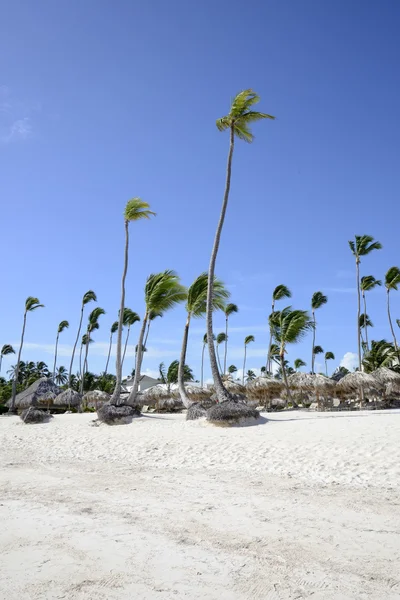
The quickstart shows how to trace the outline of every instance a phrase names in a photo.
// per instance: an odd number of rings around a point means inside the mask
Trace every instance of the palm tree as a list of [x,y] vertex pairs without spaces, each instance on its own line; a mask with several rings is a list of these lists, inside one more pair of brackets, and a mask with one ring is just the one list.
[[94,291],[90,290],[85,293],[82,299],[79,325],[77,334],[73,349],[70,366],[69,371],[69,380],[68,387],[72,388],[71,387],[71,380],[73,364],[77,345],[79,340],[82,325],[84,309],[87,304],[92,301],[97,302],[97,297]]
[[57,368],[54,378],[54,380],[57,385],[64,385],[68,380],[68,372],[66,368],[67,367],[61,366]]
[[315,354],[314,350],[315,350],[316,325],[315,311],[327,303],[328,299],[322,292],[318,291],[313,294],[311,302],[312,316],[314,325],[313,329],[312,352],[312,358],[311,373],[314,374]]
[[[208,273],[201,273],[188,289],[185,309],[186,307],[187,316],[184,331],[180,358],[178,378],[179,390],[180,395],[185,407],[189,407],[191,402],[185,390],[183,376],[186,357],[190,323],[192,318],[200,318],[205,316],[206,312],[207,293],[208,283]],[[213,310],[226,310],[225,303],[226,299],[229,298],[229,292],[225,289],[224,285],[220,280],[216,279],[214,283],[213,292]]]
[[[202,360],[201,358],[201,387],[203,387],[204,379],[204,356],[205,348],[207,344],[207,333],[205,333],[203,337]],[[213,340],[214,342],[216,338],[214,334],[213,336]]]
[[326,372],[326,376],[328,376],[328,366],[327,361],[330,360],[334,360],[335,358],[335,356],[333,352],[328,351],[328,352],[325,353],[325,360]]
[[85,374],[88,370],[88,355],[89,347],[91,340],[91,333],[95,330],[99,329],[99,325],[98,320],[100,316],[105,314],[104,308],[96,307],[90,314],[88,319],[88,323],[86,333],[85,356],[83,366],[83,372],[81,380],[81,386],[80,393],[83,394],[84,386]]
[[[356,271],[357,293],[357,335],[358,347],[359,369],[362,370],[361,334],[360,325],[361,304],[360,285],[360,267],[361,257],[369,254],[374,250],[378,250],[382,248],[381,242],[375,242],[373,237],[367,235],[359,236],[355,235],[355,240],[349,240],[349,246],[356,260]],[[363,400],[363,392],[361,388],[361,400]]]
[[160,311],[151,311],[149,314],[147,329],[146,336],[145,334],[144,344],[142,344],[146,347],[149,334],[150,327],[153,320],[158,317],[163,317],[163,313]]
[[140,316],[129,308],[124,308],[123,325],[128,327],[128,328],[121,364],[121,369],[122,369],[125,357],[130,331],[131,326],[135,323],[140,321]]
[[[179,373],[179,360],[175,360],[171,362],[168,368],[166,378],[168,387],[169,385],[178,383]],[[193,372],[189,365],[185,364],[183,371],[183,379],[186,383],[186,381],[193,381],[194,377]]]
[[222,375],[222,370],[219,353],[219,345],[226,342],[226,335],[224,332],[220,332],[222,333],[217,334],[216,339],[217,349],[216,347],[216,352],[218,364],[221,375]]
[[82,355],[83,349],[88,343],[92,343],[92,339],[88,339],[88,335],[86,333],[82,336],[81,340],[79,358],[79,374],[80,380],[81,380],[83,376],[82,359]]
[[324,351],[322,347],[319,345],[317,345],[313,347],[313,357],[315,362],[315,357],[316,355],[324,353]]
[[165,368],[165,364],[163,362],[159,364],[159,380],[164,384],[168,383],[167,382],[167,376]]
[[385,276],[385,286],[387,290],[387,310],[389,323],[394,342],[394,346],[399,359],[400,359],[399,349],[397,343],[396,337],[392,322],[389,297],[390,297],[390,291],[393,290],[397,291],[400,283],[400,269],[395,266],[390,268],[387,272]]
[[365,372],[370,373],[381,367],[392,367],[396,358],[396,351],[393,344],[384,339],[377,341],[372,340],[370,349],[363,358],[363,365]]
[[[256,375],[254,371],[252,370],[248,370],[246,374],[246,382],[249,382],[255,379],[256,377]],[[243,381],[242,383],[244,383]]]
[[244,386],[244,380],[246,363],[247,353],[247,345],[255,341],[255,337],[253,335],[249,335],[245,337],[244,342],[244,357],[243,368],[242,383]]
[[306,364],[302,359],[298,358],[294,360],[294,367],[296,371],[296,372],[302,367],[306,366]]
[[307,311],[299,310],[294,310],[289,306],[279,311],[270,316],[270,324],[272,327],[273,335],[280,347],[280,360],[282,375],[286,389],[288,399],[292,401],[293,406],[297,406],[291,396],[290,390],[287,379],[285,361],[286,345],[297,343],[314,327],[313,321]]
[[238,309],[239,310],[237,305],[233,303],[229,303],[225,306],[224,310],[226,323],[225,333],[226,335],[225,342],[224,361],[224,365],[223,374],[226,374],[227,355],[228,333],[228,321],[231,314],[238,313]]
[[[292,294],[289,288],[283,284],[280,284],[273,290],[272,297],[271,315],[273,315],[275,311],[275,305],[276,301],[286,298],[291,298]],[[272,373],[272,361],[273,359],[271,355],[273,340],[272,329],[270,326],[270,338],[269,343],[266,369],[268,373]]]
[[[129,398],[129,403],[133,404],[137,396],[142,363],[143,349],[143,342],[150,311],[155,311],[164,313],[187,299],[187,291],[185,287],[181,285],[178,275],[172,270],[166,270],[156,274],[151,274],[147,279],[145,287],[145,311],[139,336],[134,379],[133,386]],[[119,399],[114,399],[115,403]]]
[[[363,353],[364,355],[367,350],[368,352],[368,345],[367,343],[368,335],[367,333],[368,327],[373,327],[373,324],[368,314],[364,313],[363,312],[360,316],[360,324],[361,340],[363,347]],[[362,330],[366,331],[365,332],[365,336],[366,340],[365,343],[363,337],[362,333]]]
[[1,369],[3,356],[5,356],[11,354],[15,354],[15,350],[13,349],[12,345],[6,344],[1,348],[0,355],[0,372],[1,374]]
[[110,329],[110,336],[109,347],[106,365],[105,367],[104,376],[108,375],[107,374],[110,356],[112,347],[112,343],[113,335],[118,329],[118,321],[115,321],[112,325]]
[[238,371],[237,367],[234,365],[230,365],[228,368],[228,374],[231,375],[232,375]]
[[[366,321],[367,314],[367,310],[366,297],[365,292],[373,289],[378,286],[382,286],[382,281],[375,279],[375,277],[371,275],[367,276],[362,276],[360,284],[364,306],[364,318]],[[367,351],[369,348],[368,337],[368,333],[367,329],[365,330],[366,338],[365,343],[366,341]]]
[[54,380],[56,368],[57,356],[58,344],[59,338],[59,334],[69,327],[69,322],[65,320],[60,322],[58,326],[56,339],[55,350],[55,354],[53,370],[53,380]]
[[40,361],[35,364],[33,372],[34,380],[45,377],[49,377],[50,373],[48,367],[46,363],[42,361]]
[[232,162],[234,147],[235,136],[249,143],[253,142],[253,135],[250,129],[252,123],[265,118],[274,119],[271,115],[253,111],[253,106],[259,102],[259,97],[250,88],[237,94],[232,103],[229,114],[217,120],[216,125],[220,131],[230,130],[230,143],[227,164],[225,189],[221,211],[214,240],[210,261],[208,275],[207,310],[207,331],[210,362],[216,392],[219,402],[229,399],[229,394],[225,389],[218,368],[215,348],[213,342],[213,289],[216,261],[229,198]]
[[[121,283],[121,295],[117,335],[116,360],[116,385],[112,396],[110,402],[116,405],[119,401],[121,388],[122,374],[122,362],[121,358],[123,322],[125,303],[125,282],[128,269],[129,232],[129,222],[145,219],[149,219],[156,214],[150,210],[149,204],[136,197],[127,202],[124,213],[125,238],[124,259],[124,264]],[[142,340],[140,345],[142,345]]]

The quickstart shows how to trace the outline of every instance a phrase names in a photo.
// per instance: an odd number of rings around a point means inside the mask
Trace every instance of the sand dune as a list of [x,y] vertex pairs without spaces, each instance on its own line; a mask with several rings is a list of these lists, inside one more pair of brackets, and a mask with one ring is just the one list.
[[269,420],[260,426],[236,428],[216,428],[201,421],[185,423],[183,415],[149,415],[123,427],[91,426],[93,415],[60,415],[47,424],[26,426],[17,417],[0,418],[1,490],[1,516],[0,550],[2,555],[0,599],[175,599],[264,600],[399,599],[400,527],[397,516],[400,510],[400,411],[354,413],[329,413],[291,412],[263,415]]

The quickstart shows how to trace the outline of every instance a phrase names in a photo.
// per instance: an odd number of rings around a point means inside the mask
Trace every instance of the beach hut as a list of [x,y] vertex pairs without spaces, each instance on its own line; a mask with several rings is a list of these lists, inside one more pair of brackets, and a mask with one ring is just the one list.
[[400,374],[386,367],[381,367],[372,372],[372,376],[383,386],[383,400],[385,404],[390,404],[390,400],[393,399],[395,400],[395,405],[397,405],[397,401],[400,395]]
[[[332,399],[336,385],[333,380],[320,374],[315,374],[298,372],[288,376],[288,384],[291,390],[300,391],[300,401],[304,403],[304,396],[308,397],[311,394],[315,395],[318,409],[320,410],[328,404],[330,399],[333,405]],[[323,401],[321,404],[321,397]]]
[[82,400],[82,395],[75,391],[70,388],[68,388],[56,397],[53,402],[53,405],[59,408],[62,408],[70,410],[72,408],[79,408],[81,404]]
[[246,395],[250,401],[254,399],[260,404],[264,405],[264,407],[271,409],[273,404],[273,400],[276,399],[275,405],[281,404],[281,400],[279,397],[284,386],[282,381],[265,376],[261,376],[246,384]]
[[[22,410],[31,406],[35,406],[40,407],[40,406],[47,407],[50,396],[53,399],[62,391],[50,378],[42,378],[37,380],[26,389],[18,394],[17,395],[15,401],[15,408],[18,410]],[[6,404],[9,408],[11,404],[11,398],[7,402]]]
[[361,403],[362,396],[361,391],[365,394],[372,396],[380,396],[384,391],[384,386],[377,378],[370,374],[360,371],[356,371],[345,375],[336,385],[336,392],[338,396],[351,397],[358,396]]
[[98,390],[91,390],[84,395],[82,399],[83,406],[87,408],[93,408],[97,409],[110,400],[110,395],[104,391]]

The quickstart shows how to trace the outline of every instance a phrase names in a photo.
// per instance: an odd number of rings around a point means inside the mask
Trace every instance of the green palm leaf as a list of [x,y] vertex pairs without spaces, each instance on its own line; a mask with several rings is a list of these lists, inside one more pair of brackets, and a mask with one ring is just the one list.
[[253,335],[249,335],[245,337],[244,343],[246,346],[250,343],[255,342],[255,337]]
[[325,358],[326,362],[328,360],[334,360],[335,358],[335,356],[333,352],[332,352],[329,351],[325,353]]
[[85,305],[92,301],[97,301],[97,297],[94,291],[92,290],[88,290],[84,295],[82,300],[82,304]]
[[112,325],[110,330],[111,332],[111,334],[115,333],[118,329],[119,324],[118,321],[115,321]]
[[236,136],[246,142],[251,143],[254,137],[250,129],[251,124],[263,119],[276,119],[271,115],[251,110],[252,106],[258,103],[260,99],[258,95],[251,89],[247,89],[242,91],[236,95],[231,104],[231,108],[229,114],[217,120],[216,125],[219,131],[223,131],[232,128]]
[[14,353],[15,355],[15,351],[12,346],[13,345],[7,344],[5,344],[1,349],[1,353],[0,351],[1,356],[5,356]]
[[322,354],[324,352],[323,348],[319,345],[315,345],[313,349],[314,356],[315,355]]
[[143,219],[148,219],[152,216],[156,216],[156,213],[150,210],[150,205],[139,198],[135,197],[127,202],[124,213],[124,217],[125,221],[137,221]]
[[311,302],[311,306],[312,310],[315,310],[326,304],[328,302],[328,298],[320,291],[318,291],[313,294]]
[[393,266],[387,272],[385,276],[385,286],[389,292],[389,290],[398,290],[398,286],[400,283],[400,271],[399,267]]
[[216,335],[216,341],[218,345],[226,341],[227,339],[226,333],[222,332]]
[[35,297],[28,297],[25,302],[25,312],[31,312],[37,309],[37,308],[44,307],[44,305],[40,303],[39,299]]
[[140,318],[138,314],[129,308],[125,307],[123,313],[123,325],[126,326],[131,326],[135,323],[140,321]]
[[61,321],[58,326],[58,333],[60,333],[64,331],[65,329],[69,328],[69,322],[65,320],[63,321]]
[[187,296],[187,291],[185,287],[180,284],[178,275],[172,270],[166,270],[160,273],[150,275],[146,281],[145,290],[145,301],[148,313],[152,311],[159,311],[163,312],[186,300]]
[[361,279],[360,284],[361,290],[366,291],[368,291],[378,286],[382,286],[382,281],[375,279],[375,277],[371,275],[367,276],[363,276]]
[[[206,313],[207,290],[208,286],[208,274],[204,272],[196,278],[196,279],[188,289],[186,307],[186,311],[195,318],[203,317]],[[213,310],[224,310],[225,306],[225,301],[230,295],[229,291],[227,291],[222,281],[214,277],[213,302]]]
[[293,295],[292,294],[290,290],[286,285],[280,284],[274,289],[272,297],[274,302],[282,299],[285,298],[289,298]]

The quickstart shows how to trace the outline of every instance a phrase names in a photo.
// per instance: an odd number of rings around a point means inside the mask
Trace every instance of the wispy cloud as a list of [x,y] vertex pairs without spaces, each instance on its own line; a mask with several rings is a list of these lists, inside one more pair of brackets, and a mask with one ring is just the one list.
[[12,98],[11,90],[6,85],[0,85],[0,143],[7,144],[25,141],[32,136],[33,130],[33,126],[29,115],[32,111],[20,102]]
[[356,288],[354,287],[335,287],[333,288],[325,288],[325,289],[327,292],[343,294],[352,294],[356,293]]
[[340,279],[351,279],[355,276],[353,271],[349,270],[338,270],[336,274],[336,277]]
[[[162,348],[152,347],[148,347],[145,356],[149,358],[157,358],[172,357],[177,358],[177,350],[167,350]],[[54,344],[50,344],[29,342],[24,342],[24,348],[30,350],[36,350],[44,353],[54,355]],[[102,356],[107,357],[110,345],[106,342],[95,342],[90,345],[90,356]],[[59,344],[58,349],[58,356],[71,356],[73,348],[72,345],[64,344]],[[127,345],[126,357],[135,357],[135,345]],[[113,344],[111,350],[111,356],[115,357],[116,353],[116,344]],[[14,345],[18,345],[17,341]]]
[[5,133],[1,137],[1,141],[4,143],[9,143],[27,140],[32,134],[32,127],[30,119],[27,117],[23,117],[25,118],[15,120],[8,128]]

